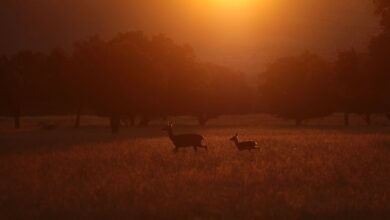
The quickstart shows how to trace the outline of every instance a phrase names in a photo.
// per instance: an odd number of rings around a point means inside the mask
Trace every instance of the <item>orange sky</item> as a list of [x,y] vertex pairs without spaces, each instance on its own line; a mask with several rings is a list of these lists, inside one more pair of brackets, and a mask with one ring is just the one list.
[[145,0],[139,1],[117,0],[2,0],[0,4],[0,26],[2,30],[0,37],[0,52],[10,52],[23,48],[44,49],[60,46],[70,46],[73,41],[96,33],[106,37],[110,37],[117,32],[132,30],[143,30],[149,33],[156,33],[163,32],[180,42],[186,42],[192,44],[202,59],[213,61],[248,71],[255,71],[274,59],[280,56],[299,53],[307,49],[331,57],[339,49],[353,47],[363,48],[372,34],[377,30],[377,21],[372,15],[372,6],[369,0]]

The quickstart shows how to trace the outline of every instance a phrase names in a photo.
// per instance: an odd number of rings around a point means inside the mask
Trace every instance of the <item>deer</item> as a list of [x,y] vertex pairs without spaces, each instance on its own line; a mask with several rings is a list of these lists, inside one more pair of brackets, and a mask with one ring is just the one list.
[[234,142],[239,151],[250,150],[248,151],[256,150],[260,150],[259,146],[258,148],[258,143],[255,141],[250,141],[240,142],[238,138],[238,133],[236,133],[236,135],[231,138],[230,137],[230,141]]
[[162,130],[167,132],[170,139],[175,147],[174,150],[175,153],[181,148],[193,147],[194,151],[197,152],[199,147],[200,148],[204,148],[207,152],[208,148],[204,143],[205,140],[203,136],[198,134],[185,134],[175,135],[173,132],[173,128],[174,124],[170,122],[169,122],[167,126],[165,126]]
[[41,121],[40,120],[39,125],[42,130],[53,130],[57,129],[57,124],[56,124],[52,122],[47,122]]

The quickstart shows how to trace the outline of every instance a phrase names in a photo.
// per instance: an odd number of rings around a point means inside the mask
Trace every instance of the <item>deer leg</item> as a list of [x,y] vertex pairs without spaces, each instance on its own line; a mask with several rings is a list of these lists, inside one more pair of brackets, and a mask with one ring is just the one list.
[[197,146],[194,146],[194,151],[197,152],[198,151]]
[[196,147],[203,148],[206,150],[207,150],[207,146],[200,144]]
[[[208,148],[207,145],[205,143],[204,139],[199,143],[199,147],[204,148],[207,152]],[[206,145],[203,145],[204,144]]]

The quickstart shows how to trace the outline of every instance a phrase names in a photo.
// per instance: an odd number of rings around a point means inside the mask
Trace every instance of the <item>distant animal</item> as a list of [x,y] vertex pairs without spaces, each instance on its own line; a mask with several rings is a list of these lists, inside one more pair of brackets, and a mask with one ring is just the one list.
[[238,138],[238,133],[236,133],[236,135],[231,138],[230,137],[230,141],[234,142],[239,151],[250,150],[248,151],[256,150],[260,150],[259,146],[258,148],[258,143],[255,141],[250,141],[240,142]]
[[39,125],[42,130],[53,130],[57,129],[57,125],[54,123],[50,123],[41,121],[40,123],[39,121]]
[[174,124],[170,122],[169,121],[168,125],[163,128],[163,131],[167,131],[169,137],[175,147],[174,150],[175,153],[181,148],[193,147],[194,151],[197,152],[199,148],[203,148],[208,151],[208,148],[204,143],[205,140],[203,136],[198,134],[185,134],[175,135],[173,132],[173,128]]

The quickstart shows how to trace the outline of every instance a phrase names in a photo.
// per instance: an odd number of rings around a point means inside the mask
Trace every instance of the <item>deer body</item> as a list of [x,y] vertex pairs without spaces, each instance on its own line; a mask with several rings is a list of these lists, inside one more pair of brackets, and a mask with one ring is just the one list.
[[40,126],[42,130],[55,130],[57,127],[57,125],[53,123],[43,122],[42,121],[39,123],[39,127]]
[[255,150],[260,150],[259,146],[258,148],[258,143],[255,141],[250,141],[240,142],[238,138],[238,134],[237,134],[230,139],[230,140],[234,142],[239,151],[250,150],[248,151]]
[[207,146],[205,145],[204,144],[204,138],[202,135],[196,134],[185,134],[175,135],[173,132],[173,124],[170,124],[165,128],[163,130],[167,131],[170,139],[175,147],[174,151],[176,152],[181,148],[193,147],[195,151],[196,152],[199,148],[203,148],[207,150]]

